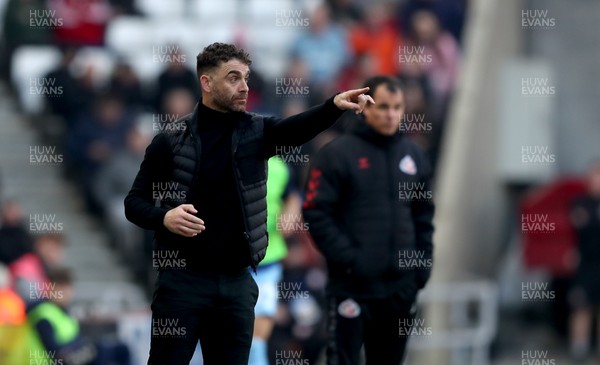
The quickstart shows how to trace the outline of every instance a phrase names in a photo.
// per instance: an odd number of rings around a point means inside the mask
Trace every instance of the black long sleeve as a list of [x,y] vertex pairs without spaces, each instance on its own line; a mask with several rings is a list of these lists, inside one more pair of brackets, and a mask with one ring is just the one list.
[[265,118],[264,125],[265,142],[267,157],[275,156],[276,146],[299,146],[309,141],[320,133],[333,125],[344,112],[335,105],[333,101],[334,97],[331,97],[322,104],[311,108],[304,112],[283,119],[279,118]]
[[152,141],[146,150],[144,159],[130,191],[125,199],[125,215],[128,220],[144,229],[153,230],[158,230],[163,228],[163,221],[168,209],[155,206],[153,202],[152,191],[153,184],[167,181],[171,173],[170,162],[171,153],[168,142],[163,134],[158,134]]

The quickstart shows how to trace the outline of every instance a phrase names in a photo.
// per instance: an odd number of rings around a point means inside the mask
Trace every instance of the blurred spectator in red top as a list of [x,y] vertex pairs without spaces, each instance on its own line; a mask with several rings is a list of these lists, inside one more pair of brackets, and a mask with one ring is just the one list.
[[48,8],[55,12],[55,16],[62,21],[62,25],[54,29],[56,40],[58,44],[80,45],[103,45],[105,28],[112,15],[112,11],[109,3],[105,0],[48,0]]
[[365,9],[365,18],[364,22],[353,29],[350,34],[350,44],[355,55],[369,54],[373,59],[376,67],[376,74],[391,75],[396,75],[399,71],[398,52],[402,39],[394,24],[393,19],[389,14],[393,14],[392,9],[389,4],[381,3],[376,3],[369,6]]
[[10,265],[10,271],[14,280],[13,284],[17,291],[27,303],[44,299],[48,299],[50,288],[48,284],[48,273],[62,265],[64,260],[64,251],[65,243],[62,234],[49,232],[40,234],[35,240],[33,252],[27,253],[16,260]]

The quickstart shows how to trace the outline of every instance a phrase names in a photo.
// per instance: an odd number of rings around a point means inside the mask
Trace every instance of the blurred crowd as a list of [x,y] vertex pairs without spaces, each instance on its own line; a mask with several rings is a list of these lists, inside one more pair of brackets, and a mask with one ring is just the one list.
[[[123,199],[129,190],[153,134],[175,119],[191,112],[199,97],[194,55],[188,55],[186,63],[175,56],[151,82],[143,82],[132,65],[120,57],[107,78],[98,80],[99,73],[90,65],[83,67],[73,64],[81,47],[105,45],[105,31],[113,20],[125,16],[145,17],[137,8],[135,0],[8,0],[4,13],[0,57],[0,76],[10,85],[12,56],[23,45],[52,45],[61,51],[61,63],[45,76],[62,86],[62,98],[46,95],[45,107],[39,118],[58,121],[62,131],[56,143],[65,156],[64,173],[80,190],[89,212],[102,221],[110,236],[112,245],[150,292],[154,273],[151,266],[152,236],[126,221],[123,211]],[[406,117],[430,127],[406,131],[425,151],[435,167],[450,101],[457,84],[461,51],[461,36],[466,14],[466,0],[413,0],[383,1],[330,0],[309,8],[307,27],[297,27],[296,39],[285,50],[287,69],[278,79],[302,80],[301,85],[309,93],[283,97],[276,92],[277,81],[252,70],[248,110],[262,113],[289,116],[323,101],[339,90],[361,87],[366,79],[377,74],[394,75],[403,81],[406,103]],[[292,350],[302,348],[311,364],[318,355],[324,339],[322,320],[322,291],[326,277],[323,261],[312,246],[307,232],[300,230],[287,237],[289,253],[284,262],[284,282],[297,282],[310,289],[310,300],[282,300],[271,348]],[[10,268],[10,286],[19,292],[21,277],[24,283],[48,281],[46,272],[61,260],[64,243],[61,235],[29,236],[26,230],[19,230],[19,214],[16,202],[4,202],[2,227],[0,234],[1,261]],[[50,9],[57,12],[52,17],[62,19],[63,24],[52,29],[29,26],[31,9],[41,12]],[[351,121],[342,119],[332,129],[303,147],[301,154],[310,155],[346,128]],[[296,186],[303,186],[308,166],[304,163],[291,163],[290,167],[296,179]],[[234,41],[244,47],[244,38]],[[147,259],[139,261],[141,251]],[[34,263],[14,264],[21,260]]]
[[77,319],[70,312],[74,289],[74,278],[71,270],[65,266],[64,257],[66,241],[62,233],[52,232],[52,229],[36,234],[27,220],[22,206],[15,200],[5,200],[0,211],[0,362],[12,365],[57,362],[73,365],[129,364],[129,350],[125,345],[102,339],[93,339],[86,336],[81,329]]

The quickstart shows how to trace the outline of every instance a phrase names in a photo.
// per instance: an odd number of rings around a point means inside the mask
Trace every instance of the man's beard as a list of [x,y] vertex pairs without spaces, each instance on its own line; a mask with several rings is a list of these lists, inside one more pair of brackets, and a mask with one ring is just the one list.
[[236,107],[232,100],[225,94],[220,92],[221,91],[214,89],[214,95],[213,100],[215,104],[221,109],[228,112],[245,112],[245,106]]

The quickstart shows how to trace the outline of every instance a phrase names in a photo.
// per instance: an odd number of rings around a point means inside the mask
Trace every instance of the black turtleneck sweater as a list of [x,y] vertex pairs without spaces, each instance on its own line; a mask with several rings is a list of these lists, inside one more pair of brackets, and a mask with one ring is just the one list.
[[195,237],[194,255],[189,258],[191,268],[195,269],[215,271],[226,271],[237,270],[250,265],[250,257],[249,248],[243,237],[244,228],[239,198],[233,173],[232,156],[232,134],[236,125],[243,117],[244,113],[225,113],[213,110],[200,103],[197,136],[201,146],[201,155],[195,197],[192,203],[198,212],[196,215],[205,221],[206,230]]

